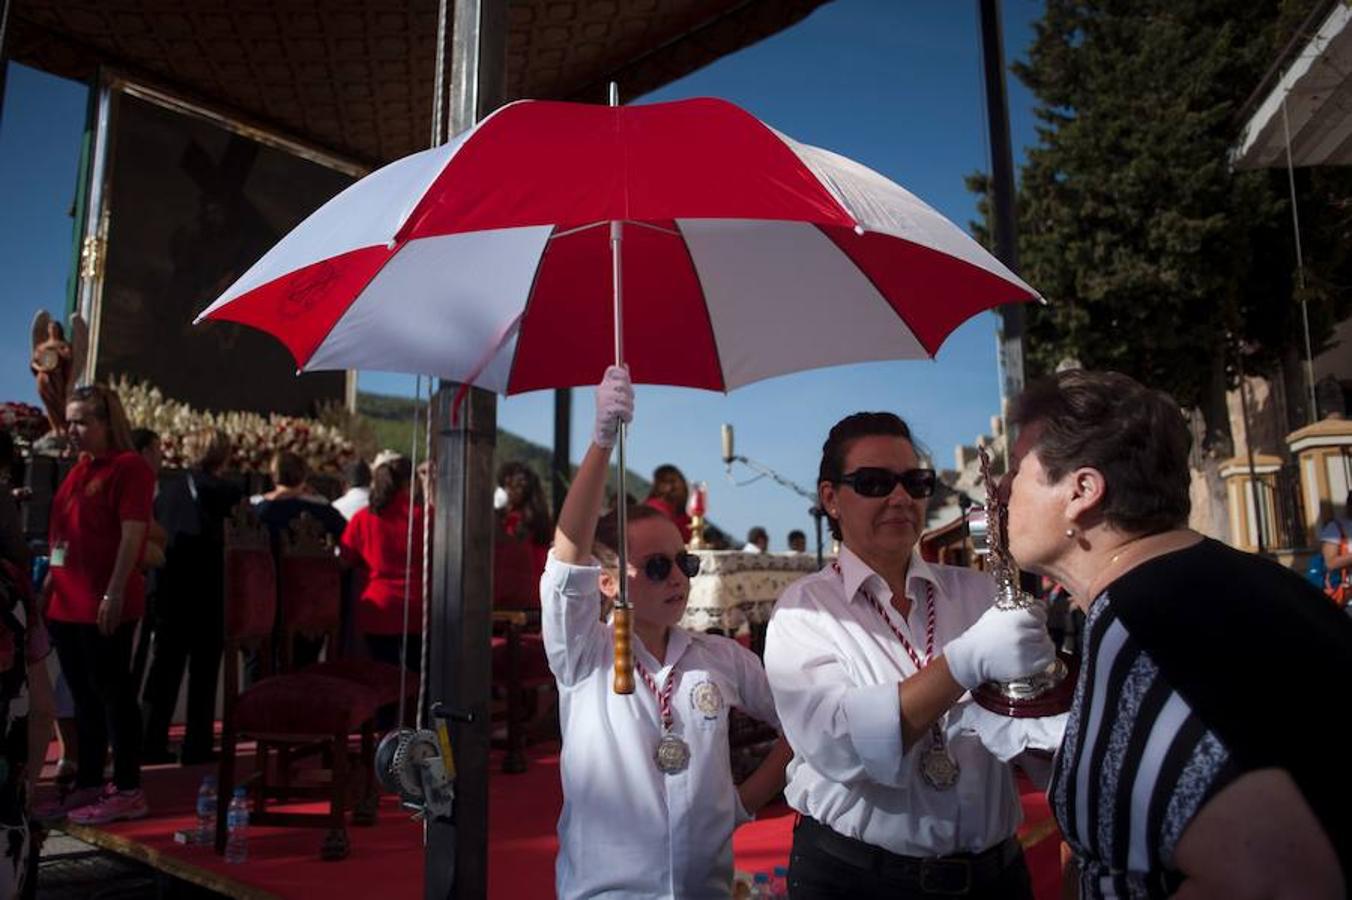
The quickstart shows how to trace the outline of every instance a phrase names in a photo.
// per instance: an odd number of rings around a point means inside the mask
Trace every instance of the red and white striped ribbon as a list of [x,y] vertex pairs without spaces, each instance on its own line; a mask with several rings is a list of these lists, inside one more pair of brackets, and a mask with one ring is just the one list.
[[674,722],[674,715],[670,701],[673,691],[676,671],[674,667],[669,673],[662,688],[659,689],[655,680],[647,671],[639,660],[635,658],[634,667],[645,684],[657,699],[662,726],[665,731],[670,731]]
[[[926,619],[926,637],[925,654],[923,661],[909,640],[886,613],[882,605],[870,591],[861,587],[860,591],[896,636],[919,671],[933,659],[936,625],[936,616],[933,584],[926,581],[927,594]],[[834,570],[843,579],[843,575],[838,563],[833,563]]]

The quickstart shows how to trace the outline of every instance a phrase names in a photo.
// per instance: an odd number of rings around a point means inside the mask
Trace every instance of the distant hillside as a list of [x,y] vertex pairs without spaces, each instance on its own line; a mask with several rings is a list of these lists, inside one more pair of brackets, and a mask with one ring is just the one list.
[[[358,413],[372,429],[377,447],[395,449],[405,453],[410,451],[414,409],[414,401],[410,398],[363,392],[359,392],[357,400]],[[548,497],[551,493],[552,481],[550,474],[552,449],[532,442],[500,428],[497,436],[493,468],[495,472],[502,463],[513,460],[523,461],[540,477]],[[626,484],[628,492],[640,500],[648,495],[651,485],[649,480],[629,469]],[[611,484],[616,474],[616,466],[611,466]],[[423,433],[420,413],[419,432]],[[570,466],[570,478],[576,467]]]

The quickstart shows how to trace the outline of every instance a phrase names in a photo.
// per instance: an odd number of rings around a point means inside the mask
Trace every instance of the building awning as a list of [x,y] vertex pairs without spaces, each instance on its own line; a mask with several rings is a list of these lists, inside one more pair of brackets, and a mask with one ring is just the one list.
[[1352,8],[1340,0],[1330,0],[1318,8],[1243,108],[1248,111],[1237,143],[1230,158],[1235,169],[1254,169],[1287,165],[1287,131],[1289,126],[1292,163],[1296,166],[1352,165],[1352,26]]
[[[430,136],[438,3],[433,0],[358,0],[332,5],[306,0],[245,0],[229,3],[184,3],[180,0],[25,0],[12,4],[8,53],[14,61],[58,75],[85,80],[102,64],[366,165],[378,165],[425,148]],[[508,10],[506,97],[606,102],[606,82],[616,80],[625,99],[639,96],[798,22],[826,0],[514,0]]]

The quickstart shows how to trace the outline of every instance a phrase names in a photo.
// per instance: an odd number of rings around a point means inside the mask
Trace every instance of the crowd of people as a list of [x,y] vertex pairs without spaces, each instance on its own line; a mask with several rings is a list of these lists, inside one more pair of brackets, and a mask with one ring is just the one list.
[[[553,523],[540,477],[519,461],[499,468],[495,516],[495,605],[539,608],[544,651],[558,686],[564,797],[556,878],[559,896],[725,896],[732,879],[732,832],[780,793],[797,813],[788,881],[791,897],[1032,897],[1028,867],[1015,833],[1022,813],[1012,765],[1044,773],[1051,807],[1070,855],[1065,878],[1083,896],[1344,896],[1352,873],[1352,780],[1334,742],[1301,738],[1294,727],[1326,717],[1321,690],[1352,678],[1352,621],[1296,573],[1187,530],[1190,434],[1174,401],[1121,375],[1070,370],[1033,384],[1013,402],[1008,419],[1017,436],[1001,488],[1011,557],[1052,586],[1053,623],[1046,603],[1000,610],[986,572],[926,562],[916,550],[936,482],[906,421],[892,413],[857,412],[836,423],[822,444],[818,496],[839,551],[832,563],[790,585],[778,599],[761,659],[733,639],[679,628],[699,559],[689,552],[688,481],[674,465],[655,470],[650,497],[627,508],[627,560],[617,557],[619,515],[605,493],[611,450],[635,403],[627,372],[612,367],[597,389],[595,434]],[[19,880],[28,854],[25,810],[56,721],[69,790],[33,813],[92,825],[148,815],[141,766],[211,761],[222,630],[224,525],[246,496],[226,471],[230,439],[216,429],[186,436],[187,471],[162,476],[156,434],[130,429],[116,393],[95,385],[74,390],[64,413],[76,459],[52,501],[45,570],[33,566],[9,491],[0,492],[0,693],[6,766],[0,777],[1,897]],[[407,457],[389,451],[351,466],[334,497],[316,492],[303,458],[283,451],[273,458],[270,489],[247,500],[276,543],[303,514],[317,521],[347,569],[348,639],[370,658],[421,669],[423,526],[435,494]],[[1045,721],[996,718],[974,706],[973,690],[1046,671],[1069,634],[1081,660],[1072,706],[1050,741]],[[738,707],[782,735],[750,778],[734,785],[729,758],[729,711]],[[624,578],[630,603],[635,695],[615,693],[614,602]],[[1348,575],[1348,522],[1337,519],[1320,533],[1328,571]],[[169,728],[186,673],[187,714],[182,745],[172,753]],[[742,551],[766,553],[769,532],[752,527]],[[319,658],[318,643],[293,648],[298,665]],[[46,677],[50,648],[61,665],[56,692]],[[790,553],[806,552],[804,533],[788,534]],[[14,454],[0,433],[3,464]]]
[[[97,824],[146,816],[150,809],[140,783],[142,766],[177,762],[186,765],[213,761],[219,673],[224,639],[224,525],[247,497],[237,473],[227,471],[232,452],[229,436],[217,428],[183,436],[184,471],[161,472],[160,437],[146,429],[130,429],[117,393],[99,385],[75,389],[63,412],[73,463],[52,500],[45,556],[34,558],[26,542],[8,470],[0,500],[0,646],[19,649],[21,666],[0,658],[0,680],[5,680],[5,765],[0,773],[0,821],[7,831],[5,887],[17,884],[27,855],[29,819]],[[369,465],[359,459],[348,468],[344,493],[332,500],[315,488],[303,457],[283,450],[272,458],[269,491],[248,498],[248,509],[280,549],[282,537],[303,514],[317,521],[349,573],[343,587],[350,637],[371,658],[420,669],[423,484],[415,485],[408,458],[386,450]],[[60,746],[56,795],[33,807],[31,792],[53,736]],[[318,659],[323,643],[299,638],[290,663],[298,667]],[[179,748],[171,748],[171,724],[186,683],[186,719]],[[10,435],[0,432],[4,467],[18,467]],[[50,646],[59,661],[54,689],[46,668]],[[418,537],[408,566],[410,510]],[[248,659],[246,679],[259,677],[261,660]],[[105,780],[105,766],[111,748],[113,778]]]

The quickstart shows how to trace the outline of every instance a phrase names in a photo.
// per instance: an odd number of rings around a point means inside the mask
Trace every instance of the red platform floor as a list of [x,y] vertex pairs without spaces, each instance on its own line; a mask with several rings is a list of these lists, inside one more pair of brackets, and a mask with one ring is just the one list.
[[[230,865],[208,848],[178,844],[172,839],[175,830],[193,828],[196,791],[203,775],[214,770],[212,766],[147,766],[142,780],[152,809],[150,818],[95,828],[70,826],[70,834],[109,850],[133,856],[175,876],[239,898],[311,898],[320,889],[325,900],[421,897],[423,888],[422,828],[388,796],[382,798],[377,825],[365,828],[348,827],[352,854],[341,862],[323,862],[317,855],[324,830],[250,827],[248,862]],[[532,747],[530,770],[520,775],[501,775],[499,759],[495,753],[490,784],[489,888],[491,898],[545,898],[553,896],[553,867],[557,844],[555,827],[562,801],[556,744]],[[1051,900],[1059,896],[1059,839],[1044,797],[1026,784],[1023,796],[1026,822],[1019,833],[1027,851],[1037,900]],[[765,809],[756,821],[740,828],[733,839],[737,870],[751,873],[787,864],[794,813],[781,803]],[[252,763],[245,757],[241,767],[249,772]]]

